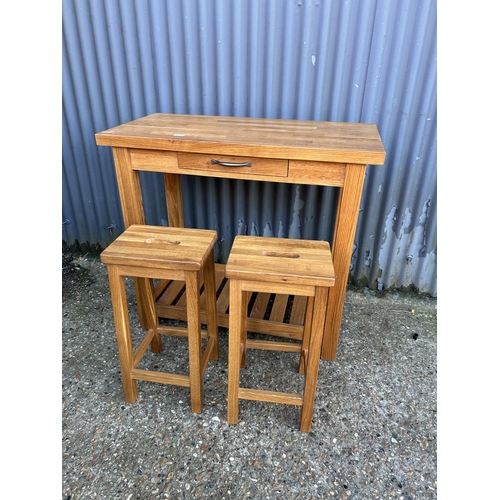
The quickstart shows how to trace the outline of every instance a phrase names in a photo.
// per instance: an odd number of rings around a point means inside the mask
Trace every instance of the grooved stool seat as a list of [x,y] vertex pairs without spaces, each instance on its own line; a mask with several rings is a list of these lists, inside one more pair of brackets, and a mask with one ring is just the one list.
[[[144,225],[132,225],[101,253],[101,261],[107,265],[125,400],[133,404],[137,398],[137,380],[141,380],[190,387],[192,412],[201,413],[203,404],[202,381],[209,359],[218,359],[218,332],[213,248],[217,237],[217,231]],[[159,326],[153,294],[153,278],[185,281],[187,306],[187,328]],[[162,351],[162,335],[188,336],[189,376],[137,368],[149,345],[154,353]],[[132,345],[124,276],[139,278],[151,278],[143,293],[145,299],[143,312],[146,318],[145,325],[147,332],[134,353]],[[207,331],[202,334],[208,341],[202,354],[200,311],[200,288],[203,282],[207,316]]]
[[[329,242],[278,238],[258,237],[237,235],[235,239],[227,261],[225,273],[230,285],[229,329],[228,418],[229,424],[236,424],[238,420],[238,407],[239,399],[245,399],[290,404],[302,406],[300,430],[308,433],[311,428],[321,347],[323,337],[328,289],[334,285],[335,276]],[[302,343],[300,349],[299,372],[305,374],[303,394],[297,394],[239,387],[240,369],[246,365],[247,334],[247,306],[250,292],[259,292],[308,296]],[[288,343],[259,341],[251,343],[249,339],[248,347],[286,351],[296,349]]]

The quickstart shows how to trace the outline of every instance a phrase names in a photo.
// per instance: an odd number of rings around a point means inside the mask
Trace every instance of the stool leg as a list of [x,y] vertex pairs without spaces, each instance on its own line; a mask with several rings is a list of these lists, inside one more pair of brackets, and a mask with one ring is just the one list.
[[200,310],[199,277],[199,272],[185,272],[187,311],[188,335],[189,365],[190,390],[191,398],[191,407],[193,412],[198,413],[202,413],[203,399],[202,381],[201,370],[201,333]]
[[207,260],[204,265],[203,271],[205,288],[204,287],[205,299],[205,303],[207,318],[207,327],[209,342],[212,338],[214,343],[210,353],[210,359],[217,360],[219,355],[218,336],[217,308],[216,301],[215,274],[213,247]]
[[299,374],[305,374],[305,356],[309,349],[309,347],[311,332],[312,317],[314,308],[314,297],[311,296],[307,298],[306,312],[304,322],[304,329],[302,341],[302,348],[300,356],[299,367]]
[[239,390],[239,381],[241,362],[241,339],[244,334],[246,338],[246,329],[247,311],[246,302],[247,292],[243,292],[241,288],[241,281],[237,280],[231,280],[229,284],[230,288],[229,323],[229,350],[228,363],[229,367],[228,374],[228,423],[235,424],[238,422],[239,404],[238,392]]
[[312,320],[311,325],[311,335],[309,343],[309,350],[307,360],[303,399],[300,430],[304,432],[310,432],[313,414],[320,355],[323,337],[326,308],[328,293],[328,288],[321,287],[317,287]]
[[132,378],[133,358],[133,352],[130,331],[127,300],[124,277],[120,275],[117,266],[108,265],[108,273],[115,326],[119,355],[125,401],[129,403],[134,403],[137,398],[137,382]]
[[161,336],[157,331],[158,325],[158,318],[154,298],[154,290],[153,281],[149,280],[145,287],[143,299],[144,299],[143,306],[143,314],[145,321],[148,325],[148,329],[155,329],[155,334],[152,339],[151,344],[151,349],[153,353],[161,353],[163,346]]
[[251,298],[252,292],[242,291],[241,294],[241,301],[242,309],[241,314],[240,343],[240,369],[245,368],[246,366],[246,356],[247,352],[246,348],[247,334],[248,310],[248,304]]
[[136,295],[136,299],[140,323],[142,328],[146,330],[152,328],[151,321],[150,323],[151,316],[149,312],[149,307],[144,301],[144,297],[147,293],[152,284],[152,280],[148,278],[134,277],[134,282]]

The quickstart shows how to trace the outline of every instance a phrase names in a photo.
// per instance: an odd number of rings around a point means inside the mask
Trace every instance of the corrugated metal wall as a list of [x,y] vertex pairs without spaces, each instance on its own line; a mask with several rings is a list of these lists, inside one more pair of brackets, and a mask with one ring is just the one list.
[[[72,245],[76,241],[107,246],[124,228],[110,147],[96,147],[94,133],[154,112],[365,122],[377,123],[387,154],[385,166],[368,166],[352,261],[353,278],[372,287],[415,287],[422,292],[437,296],[436,126],[436,0],[294,0],[63,0],[62,20],[63,172],[62,200],[63,240]],[[186,225],[218,229],[217,259],[224,262],[235,234],[246,233],[331,240],[334,217],[331,207],[337,196],[336,189],[188,177],[183,180]],[[147,223],[162,224],[167,219],[162,183],[156,174],[142,173]]]

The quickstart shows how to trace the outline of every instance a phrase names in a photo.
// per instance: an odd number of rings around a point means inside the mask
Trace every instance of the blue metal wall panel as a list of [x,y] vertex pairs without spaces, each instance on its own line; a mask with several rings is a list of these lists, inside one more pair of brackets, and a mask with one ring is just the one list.
[[[96,147],[94,133],[154,112],[365,122],[377,124],[388,155],[384,166],[368,166],[351,267],[355,281],[365,281],[372,287],[413,287],[437,296],[436,140],[436,0],[343,0],[63,0],[63,84],[63,175],[62,198],[63,238],[67,243],[82,242],[109,244],[124,228],[110,148]],[[338,195],[336,189],[189,177],[183,180],[186,225],[215,228],[219,233],[216,258],[224,262],[235,234],[247,233],[291,237],[331,239],[335,215],[331,209]],[[147,223],[166,224],[167,216],[161,176],[141,172]]]

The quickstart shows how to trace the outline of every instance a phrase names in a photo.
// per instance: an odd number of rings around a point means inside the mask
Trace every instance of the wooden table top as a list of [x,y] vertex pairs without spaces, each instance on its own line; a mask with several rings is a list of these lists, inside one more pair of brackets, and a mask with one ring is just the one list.
[[115,147],[239,155],[296,160],[308,160],[362,164],[383,165],[386,154],[376,124],[363,123],[235,117],[154,113],[96,134],[96,145]]

